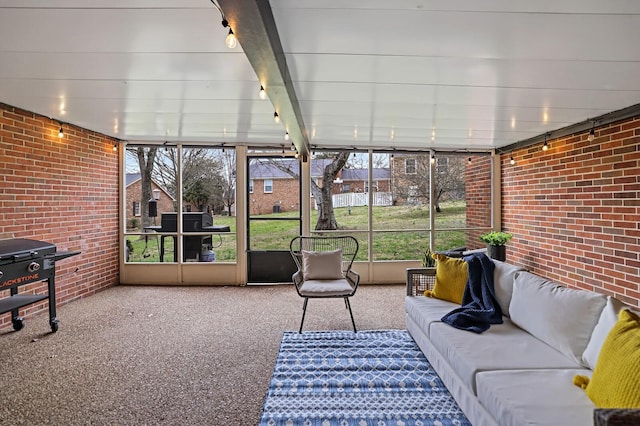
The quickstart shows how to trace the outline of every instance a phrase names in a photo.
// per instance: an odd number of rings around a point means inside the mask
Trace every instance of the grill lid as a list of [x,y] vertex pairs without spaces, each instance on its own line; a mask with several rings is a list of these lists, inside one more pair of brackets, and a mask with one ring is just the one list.
[[0,264],[5,264],[19,261],[26,258],[39,258],[56,252],[56,247],[54,244],[42,241],[29,239],[9,239],[5,240],[0,240]]

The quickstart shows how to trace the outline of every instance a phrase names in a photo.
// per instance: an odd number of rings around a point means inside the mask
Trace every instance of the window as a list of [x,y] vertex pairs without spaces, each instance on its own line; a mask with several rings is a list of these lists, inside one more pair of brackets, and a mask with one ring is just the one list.
[[416,159],[412,158],[407,158],[409,159],[405,159],[405,174],[415,174],[417,173],[416,164]]
[[132,212],[133,216],[139,216],[141,215],[140,208],[140,202],[138,201],[133,201]]
[[350,186],[350,184],[343,184],[342,188],[342,192],[345,193],[349,193],[351,189]]
[[270,179],[265,179],[264,182],[264,193],[272,193],[273,191],[273,181]]
[[439,174],[443,174],[448,172],[449,158],[447,157],[437,157],[436,160],[436,168],[435,172]]
[[249,193],[253,193],[254,189],[254,182],[251,178],[251,180],[249,180]]

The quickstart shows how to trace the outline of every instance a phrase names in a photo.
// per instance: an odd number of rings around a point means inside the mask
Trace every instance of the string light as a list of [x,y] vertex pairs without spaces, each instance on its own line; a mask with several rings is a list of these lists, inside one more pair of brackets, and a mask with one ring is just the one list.
[[284,138],[287,142],[290,138],[288,131],[286,131],[285,134]]
[[276,123],[280,123],[280,118],[277,112],[274,112],[274,122]]
[[265,90],[263,86],[262,85],[260,86],[259,95],[258,93],[259,98],[263,100],[267,98],[267,95]]
[[514,158],[513,157],[512,155],[510,158],[510,163],[511,165],[515,165],[515,163],[516,163]]
[[547,140],[547,134],[545,134],[545,138],[544,143],[542,147],[543,152],[544,151],[546,151],[550,148],[549,147]]
[[592,142],[595,138],[595,122],[593,122],[592,127],[592,129],[591,129],[587,139],[588,139],[589,142]]
[[117,143],[114,143],[113,146],[113,148],[112,148],[114,152],[118,150],[118,146]]
[[63,138],[64,136],[64,132],[62,126],[62,124],[59,129],[58,136],[59,138]]

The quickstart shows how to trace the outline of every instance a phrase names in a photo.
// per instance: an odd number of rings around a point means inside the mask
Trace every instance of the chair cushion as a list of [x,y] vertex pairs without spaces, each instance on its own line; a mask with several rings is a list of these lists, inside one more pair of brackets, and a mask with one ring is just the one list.
[[302,253],[303,274],[304,280],[336,280],[344,278],[344,275],[342,269],[342,249],[323,252],[307,251],[303,250]]
[[345,296],[349,295],[353,293],[353,288],[346,279],[329,280],[305,280],[299,290],[299,292],[302,296],[309,297]]
[[468,277],[468,265],[463,259],[457,258],[451,258],[441,254],[434,254],[437,261],[436,270],[436,279],[434,289],[425,291],[425,296],[432,297],[452,302],[461,305],[464,292]]

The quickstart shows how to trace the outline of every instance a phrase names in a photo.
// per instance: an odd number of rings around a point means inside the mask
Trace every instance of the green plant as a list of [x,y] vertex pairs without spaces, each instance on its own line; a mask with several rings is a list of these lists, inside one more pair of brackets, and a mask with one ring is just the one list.
[[436,263],[436,259],[433,257],[433,253],[430,249],[426,249],[423,254],[422,259],[422,263],[423,267],[435,267]]
[[480,236],[480,240],[484,242],[489,245],[500,246],[506,245],[506,244],[513,236],[511,233],[498,231],[486,233]]

